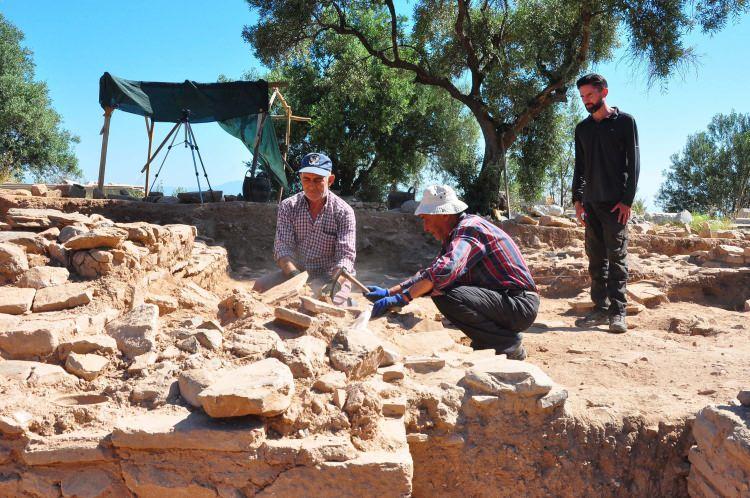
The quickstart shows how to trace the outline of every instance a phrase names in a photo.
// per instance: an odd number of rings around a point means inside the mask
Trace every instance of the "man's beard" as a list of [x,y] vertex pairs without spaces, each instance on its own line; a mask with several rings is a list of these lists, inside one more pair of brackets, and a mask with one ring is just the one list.
[[602,100],[601,98],[597,103],[593,104],[591,104],[590,108],[587,104],[586,108],[587,110],[590,114],[593,114],[599,110],[604,104],[603,98]]

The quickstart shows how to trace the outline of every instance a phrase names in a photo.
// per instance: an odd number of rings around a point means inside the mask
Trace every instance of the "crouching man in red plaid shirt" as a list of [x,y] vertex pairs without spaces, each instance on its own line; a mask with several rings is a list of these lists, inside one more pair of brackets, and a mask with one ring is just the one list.
[[429,294],[442,314],[470,338],[475,349],[494,348],[498,354],[506,354],[509,359],[524,360],[526,356],[520,333],[530,327],[536,318],[540,302],[536,287],[529,270],[516,244],[503,230],[479,216],[462,213],[468,208],[449,186],[438,185],[427,188],[415,213],[423,220],[425,230],[442,243],[441,252],[431,265],[404,282],[389,289],[371,287],[367,298],[374,302],[373,317],[384,314],[390,307],[403,306],[413,299]]
[[279,205],[274,250],[274,258],[280,271],[266,276],[256,281],[254,290],[262,292],[303,271],[307,271],[312,279],[310,284],[314,291],[321,292],[322,288],[332,285],[340,286],[333,299],[334,304],[343,305],[347,303],[352,284],[347,279],[339,284],[331,281],[333,274],[342,267],[354,274],[356,226],[354,211],[348,204],[329,190],[335,178],[332,172],[332,162],[325,154],[311,153],[303,157],[299,172],[303,191],[282,201]]

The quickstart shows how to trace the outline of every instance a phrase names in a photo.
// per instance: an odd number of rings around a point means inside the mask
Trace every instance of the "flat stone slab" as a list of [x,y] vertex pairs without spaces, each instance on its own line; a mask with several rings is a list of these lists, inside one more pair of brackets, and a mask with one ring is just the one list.
[[117,248],[127,239],[128,231],[114,227],[103,227],[78,235],[72,237],[63,244],[66,249],[71,250],[83,250],[99,248]]
[[199,393],[198,399],[207,414],[214,418],[233,417],[249,415],[274,416],[284,412],[289,406],[295,389],[293,376],[290,368],[273,357],[263,360],[223,373],[216,382]]
[[0,313],[15,315],[22,314],[30,310],[36,293],[35,289],[12,287],[0,287]]
[[659,288],[649,283],[643,282],[638,282],[636,283],[627,285],[627,293],[629,297],[642,304],[648,307],[654,307],[660,304],[668,301],[666,294]]
[[85,284],[75,283],[70,283],[51,287],[47,287],[37,290],[32,309],[35,312],[52,311],[57,311],[76,307],[87,304],[93,299],[93,293]]
[[26,319],[4,331],[0,331],[0,349],[4,351],[13,359],[30,359],[34,357],[42,357],[53,353],[59,342],[59,338],[72,332],[75,328],[75,320],[30,320]]
[[117,350],[117,345],[115,339],[109,336],[101,334],[96,335],[80,336],[68,341],[60,343],[57,348],[58,357],[62,360],[66,359],[69,353],[87,354],[91,353],[114,354]]
[[306,283],[309,276],[307,272],[305,271],[269,289],[261,294],[261,299],[264,303],[272,305],[277,303],[285,299],[293,297],[298,295]]
[[143,450],[153,449],[164,450],[196,450],[234,452],[242,452],[251,451],[259,446],[265,438],[265,430],[262,422],[254,417],[249,417],[225,420],[215,420],[198,411],[192,412],[180,407],[170,407],[170,410],[144,412],[137,415],[120,419],[112,432],[112,444],[116,447]]
[[89,381],[93,380],[100,375],[110,362],[107,358],[94,354],[86,354],[70,353],[67,358],[65,365],[67,371],[79,377]]
[[436,352],[454,349],[458,346],[447,330],[430,331],[413,333],[397,336],[392,338],[393,343],[396,344],[404,355],[417,355],[426,356]]
[[501,356],[477,361],[474,366],[466,371],[463,381],[467,386],[482,394],[495,395],[511,394],[521,397],[538,397],[543,396],[550,392],[556,385],[543,371],[536,366],[527,362],[521,361],[508,360]]
[[60,267],[40,266],[31,268],[22,275],[17,285],[20,287],[39,289],[61,285],[67,282],[69,278],[69,272],[66,268]]
[[308,311],[317,314],[326,314],[331,316],[340,317],[346,316],[346,310],[331,304],[308,297],[302,296],[300,299],[302,307]]
[[313,317],[287,308],[277,307],[274,311],[275,320],[301,328],[309,328],[313,323]]
[[64,464],[77,464],[99,462],[113,460],[114,456],[111,450],[100,445],[109,433],[103,432],[92,434],[88,432],[81,432],[57,435],[45,438],[38,438],[32,439],[20,454],[22,460],[26,465],[33,466]]
[[446,362],[444,358],[434,357],[418,357],[414,356],[412,357],[406,357],[403,363],[404,367],[418,373],[427,373],[436,371],[441,369],[445,366]]
[[68,380],[75,381],[75,378],[66,372],[61,366],[31,361],[8,360],[0,362],[0,377],[12,380],[33,382],[40,385],[49,385]]

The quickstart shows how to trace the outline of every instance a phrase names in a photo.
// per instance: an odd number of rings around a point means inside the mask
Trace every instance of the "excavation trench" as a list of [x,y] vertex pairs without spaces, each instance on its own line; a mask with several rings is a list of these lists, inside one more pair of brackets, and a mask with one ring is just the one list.
[[[324,367],[312,365],[312,377],[295,376],[295,407],[278,416],[212,419],[185,401],[186,387],[173,381],[159,406],[142,403],[132,412],[133,392],[102,382],[55,395],[36,384],[26,394],[11,391],[20,384],[0,385],[8,396],[49,399],[57,410],[20,431],[10,402],[0,407],[0,496],[479,496],[724,496],[741,495],[750,467],[746,408],[735,406],[704,407],[711,401],[695,396],[664,405],[670,390],[681,393],[682,386],[658,384],[658,372],[645,371],[662,361],[648,348],[652,340],[656,352],[673,337],[631,336],[613,358],[593,358],[615,342],[587,350],[571,340],[570,326],[552,323],[561,305],[586,288],[585,268],[572,268],[567,284],[560,269],[582,249],[579,231],[507,224],[504,228],[529,252],[550,264],[530,262],[549,304],[538,330],[529,334],[531,360],[519,366],[498,358],[490,351],[471,351],[460,333],[442,321],[428,300],[395,318],[372,323],[375,332],[408,363],[399,377],[386,367],[328,390],[317,383]],[[201,262],[210,254],[210,264],[191,263],[158,284],[177,289],[195,284],[220,298],[231,294],[231,319],[223,321],[227,333],[239,334],[244,294],[230,292],[272,268],[271,256],[276,213],[275,206],[240,203],[199,206],[148,205],[130,202],[0,197],[0,214],[11,208],[48,208],[103,216],[118,223],[188,224],[197,227]],[[393,283],[428,262],[438,249],[413,217],[378,211],[358,211],[358,269],[363,279],[381,283]],[[669,300],[732,309],[748,295],[747,274],[733,269],[667,278],[645,264],[634,269],[643,279],[661,277]],[[663,237],[637,237],[634,247],[672,257],[713,248],[715,241],[670,241]],[[277,331],[284,341],[300,339],[260,317],[248,328]],[[324,322],[313,335],[331,349],[337,340]],[[715,379],[715,404],[737,389],[721,379]],[[135,301],[135,291],[109,286],[104,294]],[[640,394],[636,372],[655,376]],[[279,352],[268,355],[296,368],[304,368]],[[197,303],[191,311],[216,309],[216,304]],[[550,254],[563,252],[558,269],[550,262]],[[117,420],[92,430],[91,420]],[[725,364],[735,377],[745,373]],[[566,356],[578,361],[566,366]]]

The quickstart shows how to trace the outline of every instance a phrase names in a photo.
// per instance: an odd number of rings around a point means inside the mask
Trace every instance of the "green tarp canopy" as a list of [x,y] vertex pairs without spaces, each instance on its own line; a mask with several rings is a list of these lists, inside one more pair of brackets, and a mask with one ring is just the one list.
[[[156,122],[180,122],[187,112],[190,123],[218,122],[223,129],[243,142],[252,154],[260,115],[268,112],[268,83],[264,81],[237,81],[221,83],[199,83],[187,80],[181,83],[149,82],[129,80],[113,76],[106,71],[100,79],[99,101],[102,108],[111,108],[148,117]],[[258,154],[258,162],[286,188],[287,184],[283,161],[280,153],[272,119],[265,119]]]

